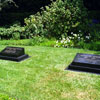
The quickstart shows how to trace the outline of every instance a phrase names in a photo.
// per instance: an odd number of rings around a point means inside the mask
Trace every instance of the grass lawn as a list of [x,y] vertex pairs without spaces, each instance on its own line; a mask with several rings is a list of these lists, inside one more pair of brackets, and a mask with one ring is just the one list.
[[[25,49],[27,54],[28,54],[32,57],[28,59],[19,63],[15,62],[9,61],[0,60],[0,93],[3,94],[7,95],[12,98],[14,98],[17,100],[100,100],[100,76],[95,74],[83,73],[78,72],[66,71],[64,70],[71,62],[76,54],[77,53],[83,53],[100,54],[100,52],[84,50],[80,49],[76,49],[58,48],[49,47],[35,46],[23,46]],[[0,46],[0,50],[1,50],[6,47],[4,46]]]

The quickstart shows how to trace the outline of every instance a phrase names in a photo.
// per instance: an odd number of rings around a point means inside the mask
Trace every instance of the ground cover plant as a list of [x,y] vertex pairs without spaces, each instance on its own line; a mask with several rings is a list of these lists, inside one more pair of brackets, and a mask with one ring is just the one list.
[[[7,95],[11,98],[13,98],[16,100],[87,100],[99,100],[100,98],[100,76],[98,75],[86,73],[74,72],[66,71],[64,70],[71,62],[76,54],[77,53],[83,53],[100,54],[100,52],[84,50],[80,49],[58,48],[49,47],[31,46],[22,46],[20,47],[24,47],[26,51],[26,54],[28,54],[32,57],[22,62],[18,63],[10,61],[0,60],[0,93],[3,94]],[[0,50],[1,50],[6,47],[2,45],[1,47],[0,45]],[[7,100],[5,99],[0,99],[3,100]]]

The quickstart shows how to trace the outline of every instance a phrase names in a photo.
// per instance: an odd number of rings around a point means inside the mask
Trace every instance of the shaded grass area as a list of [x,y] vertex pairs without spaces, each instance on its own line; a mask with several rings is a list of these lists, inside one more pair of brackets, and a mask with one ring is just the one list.
[[[37,37],[33,39],[29,39],[15,40],[0,40],[0,45],[6,45],[11,46],[9,45],[14,45],[19,46],[17,45],[24,46],[41,46],[52,47],[56,47],[54,46],[58,43],[55,42],[58,40],[54,39],[40,38]],[[78,42],[80,43],[75,44],[75,46],[73,48],[75,47],[80,48],[91,50],[94,50],[99,51],[100,49],[100,41],[93,42],[89,43],[85,43],[82,41]]]
[[25,39],[21,40],[0,40],[0,44],[3,45],[22,45],[26,46],[30,45],[32,41],[30,40],[32,39]]
[[[10,61],[0,60],[0,93],[3,94],[8,95],[8,96],[16,99],[17,100],[99,100],[100,98],[100,76],[95,74],[84,73],[78,72],[73,72],[64,70],[71,62],[76,54],[77,53],[83,53],[100,54],[100,52],[84,50],[80,49],[76,49],[58,48],[47,47],[37,46],[33,46],[35,47],[29,46],[22,46],[25,48],[26,52],[26,54],[28,54],[32,57],[20,63]],[[4,46],[0,46],[0,50],[1,50],[6,47]]]
[[54,39],[48,39],[44,38],[43,40],[42,37],[40,41],[39,38],[34,38],[36,39],[29,39],[15,40],[0,40],[0,45],[17,45],[30,46],[37,46],[35,45],[42,46],[47,46],[52,47],[56,44],[56,40]]

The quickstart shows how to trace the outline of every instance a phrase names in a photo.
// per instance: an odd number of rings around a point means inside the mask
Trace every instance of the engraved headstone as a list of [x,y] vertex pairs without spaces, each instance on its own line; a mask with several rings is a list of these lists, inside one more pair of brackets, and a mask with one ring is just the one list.
[[75,57],[73,61],[66,69],[67,70],[80,71],[94,73],[100,74],[100,55],[88,54],[78,53]]
[[17,61],[18,62],[23,60],[29,58],[29,56],[25,54],[25,52],[24,48],[18,47],[6,47],[5,49],[0,52],[0,59],[8,60]]

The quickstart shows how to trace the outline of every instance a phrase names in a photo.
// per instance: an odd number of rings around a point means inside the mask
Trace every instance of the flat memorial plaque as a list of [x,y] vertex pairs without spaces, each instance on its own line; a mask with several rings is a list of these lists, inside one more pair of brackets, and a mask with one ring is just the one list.
[[100,55],[87,54],[83,54],[79,53],[81,54],[78,53],[75,58],[74,61],[74,62],[79,63],[93,64],[96,65],[94,64],[99,65],[100,65]]
[[18,47],[6,47],[5,49],[0,52],[0,59],[8,60],[17,61],[18,62],[24,60],[24,59],[29,58],[29,56],[25,54],[24,48]]
[[100,74],[100,55],[88,54],[78,53],[75,57],[73,61],[66,69],[69,70],[79,71],[88,72]]

